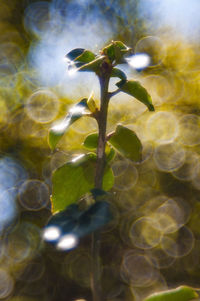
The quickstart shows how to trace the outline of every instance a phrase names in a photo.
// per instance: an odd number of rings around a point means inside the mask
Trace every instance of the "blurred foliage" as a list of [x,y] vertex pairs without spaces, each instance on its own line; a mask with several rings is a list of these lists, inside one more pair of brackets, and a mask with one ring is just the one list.
[[[145,21],[137,16],[137,1],[110,0],[98,1],[81,1],[81,5],[74,1],[33,1],[1,0],[0,5],[0,178],[0,232],[1,236],[0,249],[0,299],[19,301],[91,300],[90,289],[90,236],[82,239],[78,248],[66,253],[56,250],[42,241],[41,229],[46,225],[50,215],[51,172],[85,150],[83,143],[86,135],[96,132],[96,124],[86,117],[73,123],[67,135],[58,145],[58,149],[52,152],[49,147],[47,139],[49,128],[55,119],[63,117],[74,102],[78,101],[88,82],[89,90],[92,89],[89,76],[77,90],[73,90],[72,79],[67,87],[67,93],[61,92],[59,84],[50,86],[41,82],[30,56],[32,47],[40,43],[48,28],[58,29],[66,24],[63,19],[73,26],[74,10],[84,21],[85,12],[93,21],[92,16],[104,16],[106,23],[98,33],[100,38],[108,28],[112,28],[112,39],[121,40],[134,49],[135,53],[147,53],[151,59],[150,65],[143,70],[128,69],[130,79],[141,81],[152,97],[156,112],[148,112],[141,103],[132,101],[128,95],[117,95],[110,104],[108,130],[112,132],[116,123],[120,123],[136,132],[143,145],[142,161],[134,163],[123,159],[118,154],[113,161],[112,167],[115,178],[115,185],[111,192],[110,202],[115,219],[102,231],[102,247],[101,251],[103,288],[106,300],[112,301],[127,300],[141,300],[152,293],[185,284],[195,287],[199,285],[200,269],[200,208],[199,204],[200,176],[200,102],[199,98],[200,84],[199,68],[200,48],[198,41],[190,43],[178,37],[168,36],[161,31],[155,36],[147,36]],[[48,4],[53,4],[54,12],[59,14],[61,22],[53,25],[49,22],[51,18]],[[51,77],[49,61],[45,61],[47,76]],[[93,30],[92,24],[88,30],[91,34]],[[56,72],[56,58],[53,57]]]

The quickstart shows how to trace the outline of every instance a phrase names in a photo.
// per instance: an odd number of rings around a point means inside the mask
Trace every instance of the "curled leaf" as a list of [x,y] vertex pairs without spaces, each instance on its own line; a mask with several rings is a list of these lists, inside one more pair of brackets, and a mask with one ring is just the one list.
[[198,294],[196,293],[195,289],[192,288],[187,286],[181,286],[174,289],[156,293],[151,295],[144,299],[146,300],[143,301],[189,301],[198,298]]
[[87,98],[84,98],[78,103],[70,109],[67,115],[63,120],[56,124],[52,126],[49,132],[48,140],[50,148],[54,150],[56,146],[71,124],[80,118],[85,115],[85,110],[87,107]]

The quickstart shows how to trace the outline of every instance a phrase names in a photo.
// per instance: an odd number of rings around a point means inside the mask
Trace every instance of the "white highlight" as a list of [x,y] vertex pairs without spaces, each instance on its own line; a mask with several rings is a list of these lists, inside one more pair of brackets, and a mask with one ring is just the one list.
[[85,155],[86,154],[81,154],[77,156],[70,161],[74,163],[76,162],[80,159],[84,157]]
[[59,239],[60,235],[61,237],[61,232],[59,228],[55,226],[51,226],[47,227],[44,231],[43,236],[44,240],[49,241],[51,241]]
[[151,60],[148,54],[144,53],[139,53],[141,54],[136,54],[131,57],[130,57],[126,59],[129,65],[134,68],[137,69],[143,69],[149,66],[151,61]]
[[68,127],[70,122],[70,118],[67,118],[62,121],[55,124],[51,129],[52,131],[58,134],[60,134],[64,133],[67,128]]
[[81,105],[77,105],[73,107],[69,110],[69,113],[74,115],[75,114],[80,114],[80,115],[84,114],[85,108],[85,107]]
[[57,245],[57,248],[60,250],[69,250],[77,246],[78,242],[78,240],[75,235],[71,234],[67,234],[63,236],[62,236]]

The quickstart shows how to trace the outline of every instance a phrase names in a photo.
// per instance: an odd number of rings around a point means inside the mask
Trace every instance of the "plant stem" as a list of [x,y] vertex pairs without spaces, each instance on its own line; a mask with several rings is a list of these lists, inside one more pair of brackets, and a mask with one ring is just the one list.
[[[106,134],[107,117],[109,98],[108,90],[109,80],[109,76],[105,76],[99,77],[100,85],[100,109],[97,121],[98,123],[98,128],[99,132],[97,152],[97,158],[95,178],[95,188],[102,189],[103,178],[105,163],[105,156]],[[92,285],[93,301],[102,301],[103,299],[102,295],[101,282],[101,278],[100,255],[100,231],[97,231],[92,234]]]

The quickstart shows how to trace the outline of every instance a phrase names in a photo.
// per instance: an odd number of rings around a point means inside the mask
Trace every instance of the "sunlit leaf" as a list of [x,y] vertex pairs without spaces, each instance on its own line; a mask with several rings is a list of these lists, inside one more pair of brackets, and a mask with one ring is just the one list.
[[159,292],[149,296],[143,301],[187,301],[198,298],[198,295],[193,288],[186,286],[180,286],[180,287],[162,292]]
[[126,74],[124,72],[117,68],[113,68],[112,70],[111,77],[117,77],[121,79],[121,80],[125,80],[126,82],[127,77],[126,79]]
[[108,151],[106,151],[106,161],[109,162],[114,159],[115,155],[115,150],[111,147],[110,146]]
[[109,142],[115,147],[118,152],[127,158],[137,162],[142,160],[142,146],[140,141],[136,135],[133,131],[121,125],[118,125],[115,132],[110,136]]
[[71,124],[80,118],[85,115],[85,110],[87,107],[87,98],[84,98],[78,103],[70,109],[67,115],[63,120],[56,124],[52,126],[51,130],[50,128],[48,139],[49,145],[51,149],[55,149],[56,146]]
[[87,105],[89,110],[91,113],[95,113],[98,109],[95,102],[93,98],[93,91],[87,101]]
[[88,50],[84,50],[83,54],[82,52],[80,56],[76,57],[74,61],[76,61],[84,63],[88,63],[92,61],[96,58],[96,55],[90,51]]
[[149,111],[154,111],[154,106],[153,106],[151,97],[147,91],[138,81],[134,81],[130,80],[131,81],[121,81],[116,84],[121,91],[126,93],[134,97],[138,100],[144,104],[148,107]]
[[116,64],[124,63],[124,55],[131,51],[129,47],[128,47],[123,43],[119,41],[112,41],[111,44],[110,44],[102,49],[102,53],[108,57],[111,62],[115,61]]
[[[64,210],[68,206],[73,203],[77,202],[83,195],[91,190],[94,186],[95,169],[96,161],[96,155],[91,153],[86,155],[85,155],[80,159],[74,162],[69,162],[65,164],[59,168],[53,173],[52,182],[53,187],[52,196],[52,206],[53,212]],[[107,190],[111,189],[114,183],[114,179],[112,171],[108,166],[105,170],[103,180],[103,189]]]
[[85,138],[85,139],[83,143],[83,144],[87,149],[91,149],[93,150],[97,148],[98,142],[98,133],[94,133],[89,135]]
[[99,69],[101,65],[104,60],[104,56],[99,56],[101,57],[98,57],[92,61],[88,63],[84,64],[84,65],[77,69],[77,71],[88,71],[97,72]]

